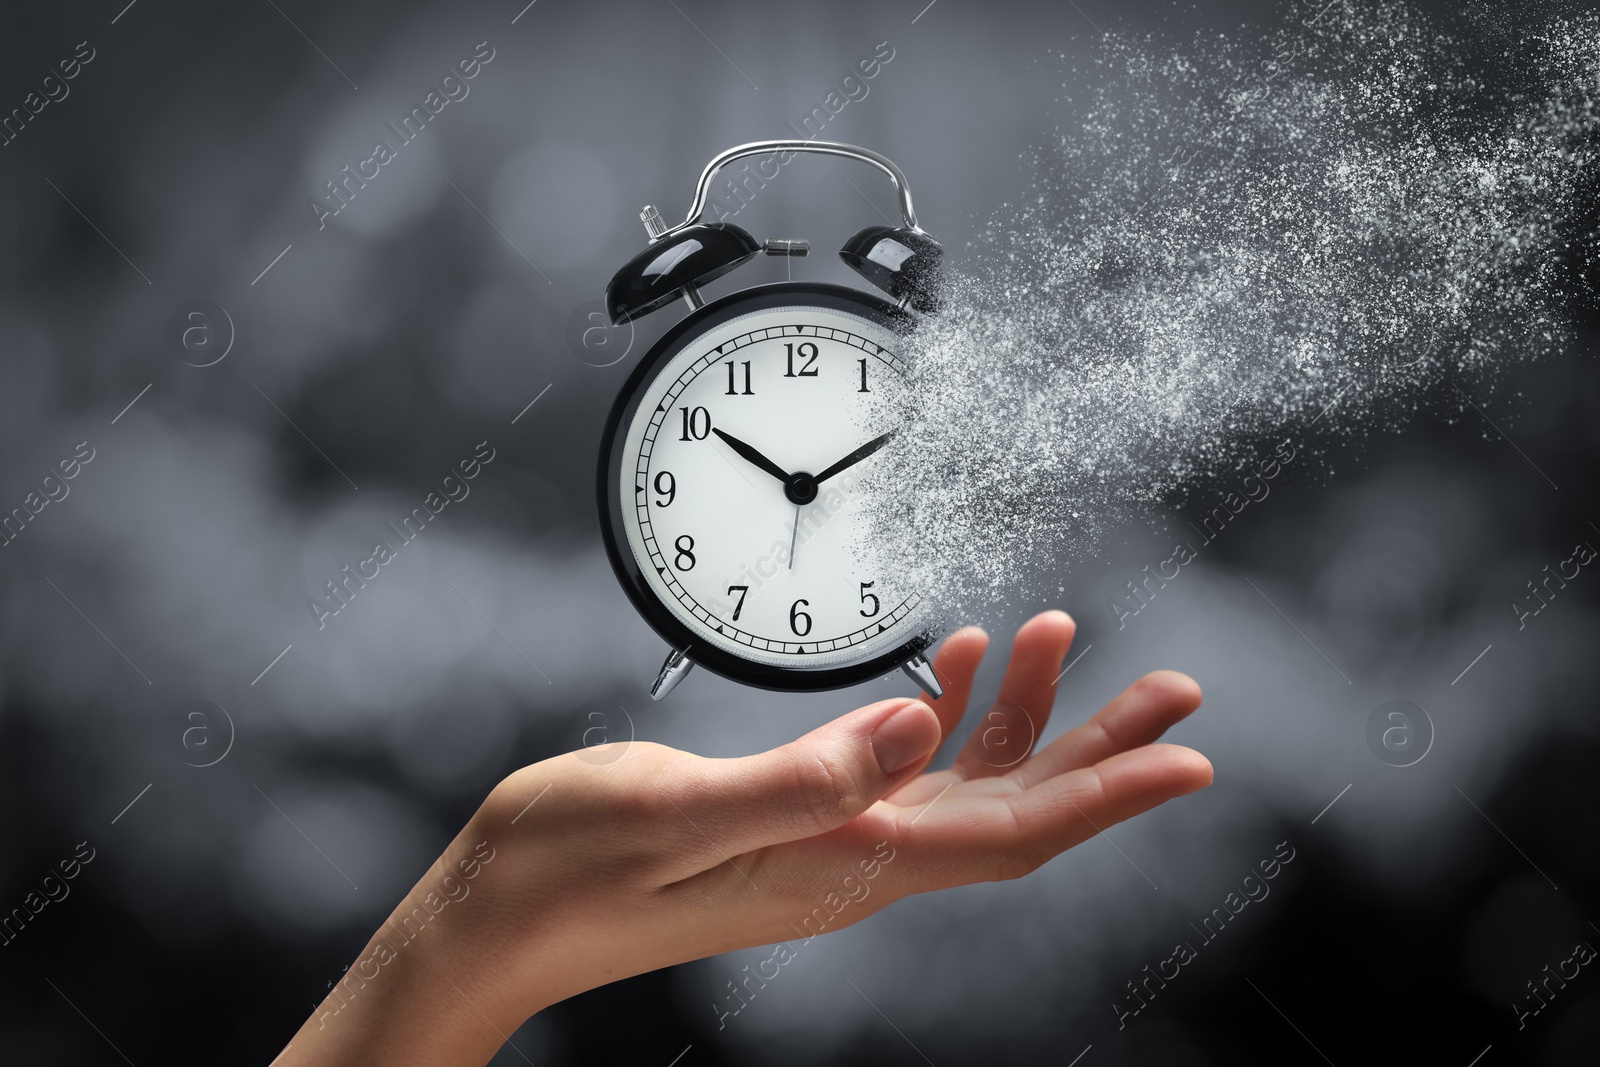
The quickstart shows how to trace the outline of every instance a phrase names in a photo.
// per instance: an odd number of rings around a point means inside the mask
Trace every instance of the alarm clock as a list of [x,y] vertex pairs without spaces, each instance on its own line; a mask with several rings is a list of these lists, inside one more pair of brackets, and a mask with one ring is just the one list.
[[[918,226],[906,177],[890,159],[864,147],[809,140],[770,140],[733,147],[712,159],[702,171],[686,221],[669,228],[654,205],[641,211],[650,245],[615,274],[606,291],[607,314],[619,325],[681,300],[688,312],[647,351],[622,387],[603,432],[598,480],[600,523],[610,564],[634,606],[671,648],[649,692],[659,701],[697,664],[741,683],[776,690],[821,690],[846,686],[899,669],[935,697],[943,692],[925,652],[934,640],[923,595],[873,564],[876,553],[860,551],[870,522],[859,477],[900,441],[895,397],[906,395],[908,367],[901,350],[919,315],[937,310],[940,245]],[[717,171],[742,157],[775,155],[784,164],[801,152],[863,161],[887,175],[896,188],[903,225],[861,228],[839,251],[842,259],[887,296],[847,286],[795,280],[743,289],[707,303],[699,289],[758,255],[803,256],[810,250],[805,239],[757,239],[733,223],[700,221]]]

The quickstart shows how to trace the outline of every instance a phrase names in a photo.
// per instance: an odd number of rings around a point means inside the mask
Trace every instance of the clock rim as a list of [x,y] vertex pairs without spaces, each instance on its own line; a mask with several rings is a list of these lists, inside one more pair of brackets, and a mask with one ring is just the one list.
[[774,691],[822,691],[844,688],[891,672],[932,645],[934,636],[924,629],[892,650],[856,663],[813,670],[774,666],[750,661],[703,641],[666,607],[651,587],[628,547],[621,502],[621,469],[615,458],[625,442],[628,429],[648,386],[693,335],[702,334],[731,319],[756,311],[796,304],[810,304],[858,315],[905,337],[916,325],[914,316],[871,293],[831,283],[808,281],[773,282],[737,291],[692,311],[661,336],[632,369],[610,410],[603,430],[597,476],[597,491],[601,535],[612,570],[636,610],[662,639],[703,668],[743,684]]

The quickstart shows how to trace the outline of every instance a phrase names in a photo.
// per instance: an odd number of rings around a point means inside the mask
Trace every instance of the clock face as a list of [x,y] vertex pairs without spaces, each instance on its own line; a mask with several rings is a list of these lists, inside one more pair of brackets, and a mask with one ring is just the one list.
[[689,656],[710,647],[749,663],[797,671],[824,670],[881,658],[917,639],[922,629],[921,597],[875,567],[862,475],[889,450],[907,445],[894,436],[907,385],[896,333],[872,318],[837,307],[810,305],[797,293],[794,302],[721,317],[672,341],[672,353],[642,386],[616,453],[615,509],[641,582],[692,638]]

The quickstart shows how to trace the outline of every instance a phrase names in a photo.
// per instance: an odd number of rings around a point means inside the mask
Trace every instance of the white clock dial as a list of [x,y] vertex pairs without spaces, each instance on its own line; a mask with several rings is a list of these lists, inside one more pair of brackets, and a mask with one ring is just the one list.
[[906,383],[893,332],[862,316],[819,306],[794,306],[757,311],[727,321],[686,343],[645,388],[623,444],[619,501],[631,553],[656,596],[702,642],[757,663],[792,669],[822,669],[871,659],[903,645],[920,633],[921,598],[872,566],[873,553],[863,552],[867,515],[860,476],[878,459],[877,449],[905,446],[891,436]]

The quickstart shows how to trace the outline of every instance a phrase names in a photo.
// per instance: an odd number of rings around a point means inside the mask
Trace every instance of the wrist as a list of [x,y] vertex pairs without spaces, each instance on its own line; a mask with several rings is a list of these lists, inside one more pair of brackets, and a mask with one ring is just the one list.
[[385,923],[303,1026],[278,1062],[283,1067],[309,1067],[361,1062],[442,1067],[482,1067],[518,1024],[494,1009],[476,978],[444,945],[427,934],[396,949],[400,940]]
[[515,945],[497,933],[507,913],[499,880],[488,878],[498,860],[503,868],[505,859],[471,823],[386,918],[303,1026],[279,1062],[281,1066],[374,1062],[475,1067],[484,1064],[527,1017],[545,1005],[526,995],[515,980]]

